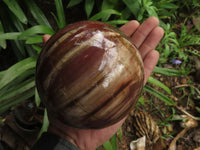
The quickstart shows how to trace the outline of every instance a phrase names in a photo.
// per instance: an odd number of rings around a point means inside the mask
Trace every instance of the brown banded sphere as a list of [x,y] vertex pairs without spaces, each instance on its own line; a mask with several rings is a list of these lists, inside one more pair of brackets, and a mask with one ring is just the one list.
[[140,95],[143,85],[144,76],[142,60],[137,50],[130,40],[116,28],[110,25],[104,23],[93,21],[84,21],[82,22],[74,23],[64,28],[51,37],[49,41],[45,45],[39,57],[37,64],[36,83],[40,97],[46,106],[49,114],[63,122],[74,127],[83,128],[103,128],[117,122],[127,115],[136,103]]

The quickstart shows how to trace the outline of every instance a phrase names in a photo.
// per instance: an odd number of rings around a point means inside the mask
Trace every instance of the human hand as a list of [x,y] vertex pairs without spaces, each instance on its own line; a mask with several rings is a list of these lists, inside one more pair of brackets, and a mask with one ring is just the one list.
[[[161,39],[164,33],[163,29],[159,27],[158,26],[159,22],[157,18],[153,17],[149,17],[144,23],[140,25],[137,21],[131,21],[120,28],[120,30],[130,37],[133,42],[138,49],[140,53],[143,60],[145,77],[144,84],[146,83],[157,62],[159,58],[159,53],[155,50],[154,50],[157,45]],[[111,126],[101,129],[82,129],[74,128],[65,124],[64,124],[58,120],[49,116],[50,124],[49,131],[54,133],[66,139],[75,145],[82,150],[93,150],[104,143],[105,142],[118,130],[125,120],[126,118],[123,119],[117,123]],[[51,37],[47,35],[46,34],[43,38],[45,43],[49,38]]]

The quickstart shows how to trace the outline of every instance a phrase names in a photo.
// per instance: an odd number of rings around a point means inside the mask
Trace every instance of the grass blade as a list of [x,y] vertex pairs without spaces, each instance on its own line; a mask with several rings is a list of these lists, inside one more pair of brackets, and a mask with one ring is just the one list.
[[145,85],[144,88],[144,90],[152,94],[156,97],[158,98],[164,102],[169,105],[174,105],[175,104],[174,101],[162,93],[147,85]]
[[86,0],[85,3],[85,9],[87,17],[88,19],[89,17],[90,16],[94,6],[95,1],[93,0]]
[[103,0],[101,8],[101,10],[113,9],[116,3],[111,2],[113,1],[107,0]]
[[35,88],[35,101],[37,108],[39,106],[41,101],[38,93],[37,88]]
[[42,133],[46,132],[49,126],[49,122],[47,112],[47,111],[45,108],[43,120],[43,124],[37,138],[39,139],[42,134]]
[[50,28],[43,25],[36,25],[38,26],[34,26],[28,29],[21,33],[18,37],[19,40],[26,40],[31,36],[33,36],[37,34],[47,34],[52,35],[56,32],[54,30]]
[[140,5],[138,1],[139,0],[123,0],[123,1],[132,13],[137,19],[138,16],[139,11],[140,13]]
[[42,49],[43,48],[35,45],[31,45],[34,50],[39,54],[41,51]]
[[23,11],[19,5],[16,0],[3,0],[6,5],[7,5],[11,12],[13,12],[15,15],[22,23],[27,24],[28,21],[26,16],[25,15]]
[[[4,39],[0,40],[0,47],[3,47],[1,48],[6,49],[6,41],[7,40]],[[1,19],[0,22],[0,38],[1,36],[4,32],[3,26],[1,22]]]
[[109,140],[107,141],[103,144],[103,146],[105,149],[106,150],[113,150],[113,148],[111,142]]
[[10,32],[12,33],[8,33],[0,34],[0,40],[16,40],[21,33],[22,32]]
[[[109,9],[114,9],[114,7],[116,3],[114,4],[112,1],[108,0],[103,0],[101,8],[101,12],[102,11]],[[102,19],[103,22],[108,20],[110,16],[110,14],[107,14],[106,16],[106,13]]]
[[[119,15],[120,17],[121,13],[113,9],[106,9],[108,10],[104,10],[96,14],[89,19],[90,20],[96,20],[103,19],[105,16],[110,15],[108,16],[115,15]],[[103,20],[106,21],[108,20]]]
[[25,74],[21,74],[21,75],[15,78],[15,79],[8,83],[2,88],[1,87],[0,93],[0,97],[1,97],[7,93],[8,91],[12,91],[13,88],[17,86],[19,85],[17,84],[20,84],[29,78],[34,75],[35,71],[35,67],[34,69],[27,70]]
[[25,47],[29,57],[37,57],[37,52],[33,49],[31,45],[27,44],[25,44]]
[[149,77],[148,80],[148,82],[159,87],[163,89],[169,94],[171,94],[171,91],[168,87],[158,80],[152,77]]
[[114,26],[121,25],[125,24],[129,22],[128,20],[113,20],[111,21],[110,21],[105,22]]
[[36,44],[44,42],[43,41],[43,36],[41,35],[36,35],[38,36],[31,37],[26,40],[26,44]]
[[55,0],[55,2],[57,13],[59,25],[58,23],[59,30],[60,29],[66,26],[66,23],[64,10],[62,0]]
[[34,77],[32,77],[25,81],[20,83],[21,84],[15,84],[15,86],[11,86],[10,89],[6,90],[6,92],[2,93],[0,98],[0,102],[4,100],[9,99],[17,95],[21,95],[19,94],[23,93],[28,90],[34,87],[35,87],[35,82]]
[[10,99],[3,101],[0,103],[0,114],[1,114],[7,110],[11,107],[19,103],[28,99],[33,96],[35,91],[34,92],[35,88],[33,88],[29,90],[24,93],[15,96]]
[[113,150],[117,150],[118,146],[117,148],[117,135],[115,133],[111,138],[111,142]]
[[9,28],[11,29],[8,31],[15,31],[15,30],[12,26],[12,24],[14,24],[17,30],[17,31],[22,32],[24,31],[24,27],[23,23],[21,23],[19,19],[11,12],[9,10],[8,14],[10,17],[11,18],[7,20],[10,26],[11,25]]
[[44,25],[50,28],[52,28],[50,24],[44,14],[41,10],[36,4],[33,0],[24,0],[24,1],[26,4],[31,13],[35,19],[40,25]]
[[36,58],[32,57],[30,57],[28,58],[23,60],[19,62],[12,66],[7,70],[6,71],[3,76],[0,80],[0,90],[8,84],[16,79],[21,76],[26,76],[24,75],[29,74],[28,70],[35,68],[36,64]]
[[156,73],[168,76],[181,76],[182,75],[187,76],[188,73],[184,70],[181,71],[181,70],[170,69],[158,67],[156,66],[153,71],[153,73]]
[[120,127],[118,131],[120,141],[121,139],[122,141],[122,127]]
[[70,0],[70,1],[67,6],[67,8],[69,8],[79,4],[79,2],[80,4],[82,0]]

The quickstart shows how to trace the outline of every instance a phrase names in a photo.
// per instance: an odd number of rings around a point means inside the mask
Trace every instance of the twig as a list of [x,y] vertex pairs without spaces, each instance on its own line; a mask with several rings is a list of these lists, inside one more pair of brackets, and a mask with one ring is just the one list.
[[200,121],[200,117],[196,117],[192,115],[182,108],[178,106],[175,107],[178,109],[191,118],[195,120],[196,120]]
[[200,95],[200,90],[193,85],[197,85],[196,84],[192,85],[186,84],[181,84],[183,85],[178,85],[172,88],[178,88],[185,87],[189,87],[192,86]]
[[176,150],[176,142],[177,142],[179,138],[183,137],[188,130],[192,128],[199,126],[198,125],[197,121],[195,121],[195,120],[190,118],[185,124],[186,127],[178,134],[177,135],[173,140],[170,145],[168,150]]
[[184,135],[190,128],[189,127],[184,129],[183,129],[173,140],[170,145],[168,150],[176,150],[176,143],[179,138],[184,136]]

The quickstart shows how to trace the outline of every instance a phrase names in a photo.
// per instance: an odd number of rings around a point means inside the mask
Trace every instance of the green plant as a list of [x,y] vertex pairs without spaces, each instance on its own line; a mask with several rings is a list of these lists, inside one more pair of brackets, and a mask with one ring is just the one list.
[[181,28],[180,37],[178,41],[180,45],[181,48],[187,48],[189,46],[200,45],[200,35],[196,34],[192,34],[198,31],[195,30],[197,29],[194,29],[189,32],[188,31],[186,26],[184,24]]
[[[51,35],[55,33],[45,16],[40,9],[33,0],[28,1],[24,1],[28,10],[29,10],[31,14],[34,19],[30,19],[30,16],[26,16],[23,10],[18,2],[14,0],[9,1],[1,1],[3,12],[0,13],[1,20],[2,23],[0,27],[1,31],[0,39],[1,47],[3,48],[7,48],[7,40],[10,40],[12,50],[13,50],[18,60],[18,62],[5,71],[0,72],[1,76],[0,81],[1,84],[0,89],[0,95],[2,96],[0,100],[0,111],[1,113],[5,111],[14,105],[20,102],[30,98],[34,96],[37,91],[35,88],[35,83],[34,79],[35,69],[37,57],[41,49],[41,48],[38,44],[43,42],[42,37],[43,34],[49,34]],[[55,0],[55,4],[58,16],[58,18],[54,15],[56,21],[59,28],[63,28],[66,24],[65,17],[63,9],[62,0]],[[9,17],[5,20],[5,12],[9,13]]]
[[157,48],[159,52],[161,55],[160,63],[166,63],[168,61],[168,57],[171,56],[173,58],[178,56],[175,55],[179,54],[181,55],[183,53],[179,47],[179,42],[178,44],[177,36],[175,32],[171,31],[171,27],[170,24],[166,24],[165,33],[164,37],[161,41],[158,47]]

